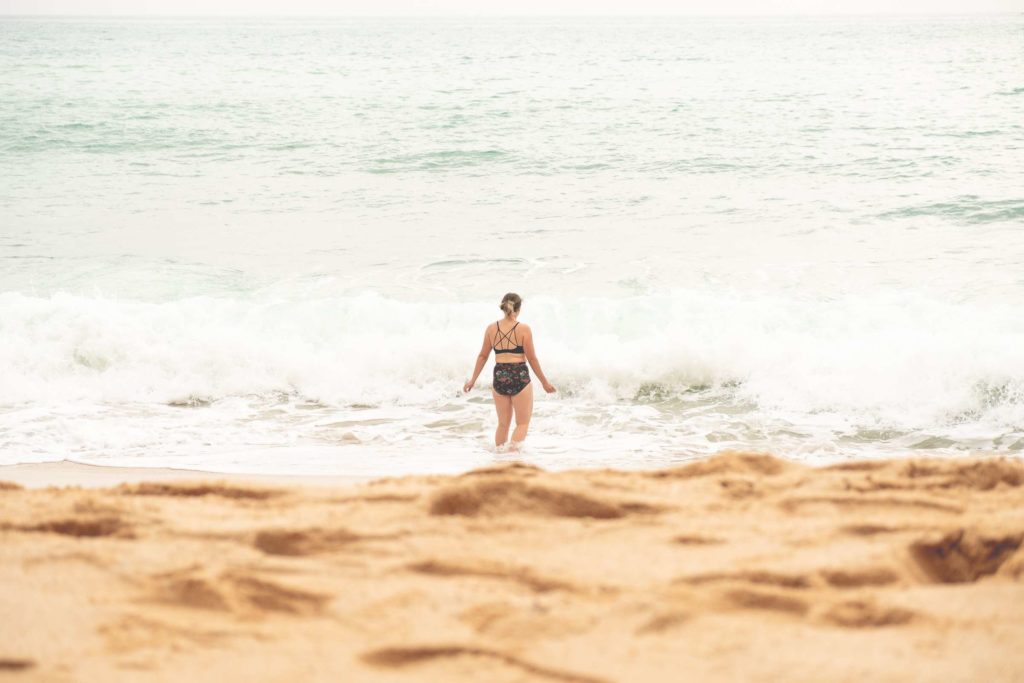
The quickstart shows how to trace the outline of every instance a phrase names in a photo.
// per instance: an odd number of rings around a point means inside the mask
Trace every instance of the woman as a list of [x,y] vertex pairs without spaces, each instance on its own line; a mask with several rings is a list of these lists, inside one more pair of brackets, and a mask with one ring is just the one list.
[[526,360],[533,369],[546,392],[551,393],[556,390],[547,380],[541,368],[535,352],[530,326],[517,322],[523,299],[515,293],[508,293],[503,297],[500,306],[505,315],[504,319],[491,324],[486,328],[483,342],[472,377],[464,386],[464,393],[470,391],[481,373],[491,350],[495,351],[494,376],[492,390],[498,421],[494,443],[500,448],[507,440],[513,412],[517,423],[509,447],[515,451],[526,436],[533,407],[533,391]]

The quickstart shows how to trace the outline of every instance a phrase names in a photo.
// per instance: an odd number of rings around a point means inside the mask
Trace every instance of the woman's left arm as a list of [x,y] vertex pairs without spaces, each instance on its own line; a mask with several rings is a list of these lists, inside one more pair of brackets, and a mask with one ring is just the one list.
[[544,390],[548,393],[552,393],[556,391],[555,387],[549,383],[540,366],[535,350],[531,328],[527,327],[523,340],[523,344],[525,356],[534,372],[540,381]]

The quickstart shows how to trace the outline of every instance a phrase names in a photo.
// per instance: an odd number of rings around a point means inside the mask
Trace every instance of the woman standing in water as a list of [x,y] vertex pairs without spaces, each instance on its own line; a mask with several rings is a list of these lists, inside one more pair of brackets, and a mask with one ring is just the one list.
[[464,392],[469,392],[479,376],[493,348],[495,355],[494,375],[492,389],[498,421],[495,437],[495,446],[502,446],[508,439],[508,434],[514,412],[516,424],[511,440],[510,448],[516,449],[526,436],[533,408],[533,391],[526,360],[537,376],[546,392],[551,393],[556,390],[547,380],[541,368],[534,349],[532,331],[528,325],[517,322],[523,300],[516,293],[508,293],[503,297],[500,306],[505,315],[504,319],[491,324],[486,328],[482,345],[472,377],[464,386]]

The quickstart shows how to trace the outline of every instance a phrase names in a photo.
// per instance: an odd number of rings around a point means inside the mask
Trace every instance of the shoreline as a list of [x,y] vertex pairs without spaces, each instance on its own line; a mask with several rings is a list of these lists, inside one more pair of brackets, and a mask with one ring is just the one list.
[[11,482],[29,489],[60,487],[102,488],[152,481],[168,482],[181,481],[226,481],[259,485],[302,486],[347,486],[371,481],[378,478],[355,475],[289,475],[246,473],[224,473],[193,469],[158,467],[131,467],[90,464],[67,460],[53,462],[0,465],[0,482]]
[[[269,486],[311,486],[324,487],[354,485],[378,480],[423,477],[459,477],[477,469],[524,461],[502,459],[453,472],[409,472],[390,474],[290,474],[247,472],[221,472],[209,470],[158,466],[129,466],[86,463],[67,459],[37,463],[20,463],[0,465],[0,482],[10,482],[29,489],[56,487],[100,488],[151,481],[157,482],[192,481],[220,481]],[[818,463],[790,459],[764,451],[743,451],[748,453],[777,458],[794,465],[815,469],[827,469],[853,463],[864,463],[863,467],[869,467],[868,463],[922,461],[926,462],[989,461],[1009,460],[1024,463],[1024,455],[1015,453],[996,453],[984,451],[961,454],[925,454],[906,452],[886,458],[873,457],[855,457]],[[582,472],[651,473],[664,467],[613,467],[601,466],[548,469],[541,465],[525,463],[547,472]],[[723,449],[670,467],[678,467],[713,459],[736,451],[732,449]]]

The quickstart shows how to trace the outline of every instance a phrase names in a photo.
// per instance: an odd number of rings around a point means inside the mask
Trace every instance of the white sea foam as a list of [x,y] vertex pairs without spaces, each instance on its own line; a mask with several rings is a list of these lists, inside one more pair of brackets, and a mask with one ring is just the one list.
[[[1011,307],[952,304],[900,293],[824,301],[712,291],[680,290],[618,299],[532,297],[523,318],[533,326],[542,364],[561,391],[537,411],[552,453],[594,444],[596,432],[615,432],[626,451],[653,444],[691,454],[732,442],[771,445],[804,436],[800,449],[838,453],[889,445],[1005,449],[1024,436],[1024,325]],[[4,369],[1,427],[7,435],[3,458],[13,460],[52,450],[56,431],[85,457],[157,446],[177,424],[181,451],[246,444],[294,445],[336,440],[340,444],[379,439],[390,448],[432,448],[448,439],[469,437],[477,449],[491,419],[490,408],[461,396],[459,388],[470,371],[494,303],[430,303],[402,301],[372,294],[316,299],[203,297],[160,303],[63,295],[39,297],[0,293],[0,364]],[[488,396],[486,370],[476,397]],[[61,416],[47,419],[44,404]],[[106,429],[118,415],[118,429]]]
[[[706,386],[735,386],[740,397],[767,407],[809,413],[832,410],[874,413],[908,421],[934,421],[972,410],[1002,408],[1020,398],[1016,385],[1024,376],[1024,323],[1010,305],[960,305],[899,294],[825,301],[748,294],[677,290],[672,292],[615,299],[533,297],[524,320],[533,322],[544,359],[574,397],[598,400],[634,399],[647,390],[664,397]],[[202,297],[159,303],[60,294],[46,297],[0,293],[0,351],[5,369],[4,403],[51,400],[129,401],[174,403],[216,400],[233,396],[291,394],[336,405],[361,404],[411,405],[448,398],[467,373],[494,305],[490,303],[419,303],[386,298],[375,293],[316,300]]]

